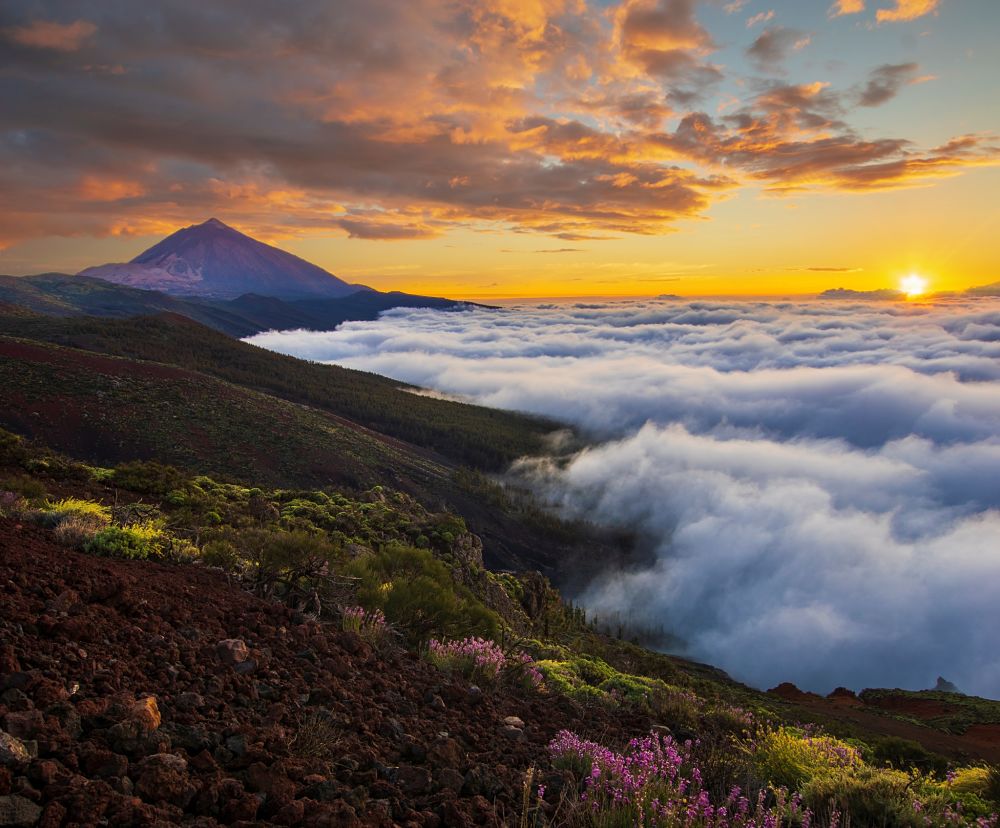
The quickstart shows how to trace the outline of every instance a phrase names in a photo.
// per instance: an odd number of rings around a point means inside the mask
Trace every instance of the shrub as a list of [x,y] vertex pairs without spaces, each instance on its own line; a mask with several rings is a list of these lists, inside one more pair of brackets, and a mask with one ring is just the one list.
[[144,559],[163,556],[169,547],[169,540],[160,528],[148,524],[124,527],[118,526],[108,526],[97,533],[84,547],[87,552],[108,557],[117,557],[129,559]]
[[19,474],[2,477],[4,478],[0,479],[0,491],[3,491],[15,493],[27,499],[38,499],[44,497],[46,493],[46,488],[41,482],[34,478],[27,475]]
[[584,786],[575,811],[568,821],[575,824],[599,826],[663,826],[667,828],[746,828],[753,826],[807,825],[812,815],[803,809],[799,797],[778,788],[769,800],[762,792],[753,804],[738,787],[730,790],[725,798],[714,801],[704,786],[701,770],[694,764],[690,744],[678,744],[671,737],[656,733],[631,741],[623,752],[618,753],[596,743],[584,740],[567,731],[561,731],[550,744],[549,749],[555,767],[566,769],[579,777]]
[[101,531],[107,526],[107,522],[94,515],[70,515],[59,522],[54,531],[54,538],[61,544],[76,548],[83,548]]
[[398,544],[388,544],[376,553],[356,560],[349,565],[348,573],[359,579],[358,599],[367,606],[381,609],[390,623],[402,630],[413,642],[421,646],[433,636],[440,638],[456,638],[462,635],[494,636],[497,629],[497,616],[476,600],[468,589],[454,582],[449,569],[429,552]]
[[507,659],[501,647],[492,641],[476,637],[469,637],[458,641],[453,641],[445,643],[432,639],[429,643],[428,659],[438,668],[447,672],[456,672],[469,679],[488,684],[495,684],[507,663]]
[[872,743],[870,754],[872,763],[879,766],[887,765],[898,770],[918,769],[925,772],[932,772],[943,773],[947,768],[947,760],[943,757],[929,751],[916,742],[892,736],[879,739]]
[[10,491],[0,491],[0,517],[15,518],[20,518],[28,509],[27,501],[18,493]]
[[114,471],[112,479],[117,486],[130,491],[164,497],[172,490],[183,488],[184,476],[176,468],[153,461],[135,461],[119,465]]
[[802,787],[803,800],[819,814],[829,816],[834,810],[849,817],[851,825],[877,826],[888,825],[904,826],[917,824],[913,793],[909,790],[910,776],[900,771],[864,765],[850,768],[844,767],[818,774]]
[[78,518],[102,526],[107,526],[111,521],[111,513],[109,508],[100,503],[74,498],[65,498],[58,501],[46,503],[40,514],[42,524],[53,528],[70,518]]
[[382,610],[367,611],[359,606],[342,608],[342,629],[356,632],[365,640],[377,649],[381,649],[388,643],[391,633]]
[[780,727],[764,733],[752,747],[756,769],[761,780],[796,790],[808,781],[823,777],[841,769],[858,767],[862,764],[860,755],[855,748],[829,736],[813,735],[789,727]]

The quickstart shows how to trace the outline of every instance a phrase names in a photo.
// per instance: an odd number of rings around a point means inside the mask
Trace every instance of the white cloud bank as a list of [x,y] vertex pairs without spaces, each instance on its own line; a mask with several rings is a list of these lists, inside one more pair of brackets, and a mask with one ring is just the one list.
[[959,300],[929,306],[894,303],[628,302],[530,306],[500,311],[393,311],[376,321],[344,324],[338,331],[266,333],[251,340],[274,350],[372,371],[494,406],[537,412],[576,424],[603,441],[560,466],[528,460],[518,468],[571,513],[636,527],[650,543],[657,563],[643,571],[609,576],[589,587],[583,602],[602,612],[621,610],[641,621],[664,625],[688,642],[690,653],[760,687],[786,680],[823,692],[836,685],[925,687],[941,673],[967,691],[1000,698],[1000,442],[1000,302]]

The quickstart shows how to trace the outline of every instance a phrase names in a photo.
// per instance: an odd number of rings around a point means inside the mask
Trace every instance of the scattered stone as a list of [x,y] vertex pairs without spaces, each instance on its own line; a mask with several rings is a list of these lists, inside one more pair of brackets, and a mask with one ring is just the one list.
[[220,641],[216,645],[216,652],[220,659],[226,664],[232,666],[243,662],[249,657],[249,649],[246,643],[241,639],[225,639]]
[[507,725],[503,725],[500,732],[502,736],[512,741],[525,741],[526,737],[523,731],[519,728]]
[[8,766],[17,765],[29,761],[29,753],[23,742],[19,739],[7,733],[0,731],[0,766]]
[[0,826],[10,826],[14,828],[29,828],[38,822],[42,814],[42,808],[35,804],[31,800],[19,795],[0,796]]
[[8,713],[3,719],[4,730],[11,735],[21,740],[30,739],[44,726],[44,720],[41,712],[33,709],[25,711]]
[[234,670],[239,674],[248,674],[256,671],[258,667],[258,664],[256,660],[252,658],[247,658],[233,665]]
[[525,727],[523,720],[516,716],[506,716],[503,721],[504,725],[516,728],[523,730]]
[[446,767],[437,772],[437,783],[440,788],[458,793],[460,792],[464,784],[464,778],[462,774],[453,768]]
[[430,771],[425,768],[405,765],[399,767],[396,776],[396,782],[401,791],[409,795],[419,795],[428,791],[432,782]]
[[439,712],[446,711],[447,707],[444,701],[440,695],[434,695],[429,703],[429,707],[433,710]]
[[185,692],[178,695],[174,701],[174,707],[181,712],[193,712],[203,707],[205,703],[204,698],[199,694],[195,692]]
[[150,802],[158,802],[165,801],[183,808],[194,795],[197,790],[188,777],[187,762],[182,757],[164,752],[145,758],[139,765],[135,791],[138,795]]

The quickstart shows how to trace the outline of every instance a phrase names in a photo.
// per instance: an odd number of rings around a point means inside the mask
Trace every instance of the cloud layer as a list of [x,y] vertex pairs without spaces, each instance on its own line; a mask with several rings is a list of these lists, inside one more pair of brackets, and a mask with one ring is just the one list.
[[1000,663],[993,640],[1000,613],[1000,303],[986,299],[921,305],[898,302],[601,302],[458,312],[394,311],[373,322],[348,323],[333,333],[288,332],[259,335],[254,342],[276,350],[374,371],[492,405],[548,414],[581,427],[595,439],[595,446],[559,463],[528,458],[515,469],[565,512],[636,527],[657,561],[644,571],[607,575],[580,596],[596,612],[623,612],[642,624],[663,624],[686,641],[691,655],[722,666],[740,678],[763,687],[786,679],[823,692],[837,685],[929,687],[941,673],[968,691],[1000,697]]
[[[709,5],[690,0],[624,0],[610,5],[582,0],[372,0],[362,5],[319,1],[149,3],[139,15],[132,4],[13,0],[0,11],[0,185],[7,196],[0,210],[0,245],[51,234],[162,233],[219,210],[249,232],[270,238],[325,229],[364,239],[430,238],[456,227],[537,232],[565,236],[663,233],[685,218],[698,217],[739,187],[760,183],[775,193],[804,189],[865,190],[906,186],[998,159],[996,141],[988,135],[958,135],[938,147],[916,145],[905,135],[872,135],[851,123],[859,102],[855,89],[833,89],[825,76],[785,83],[787,57],[808,50],[811,35],[766,16],[768,29],[744,32],[750,67],[725,66],[717,56],[725,44],[702,23]],[[919,67],[876,67],[859,105],[886,103],[915,77]],[[880,21],[907,21],[935,9],[934,0],[900,0],[894,8],[877,10]],[[715,95],[725,82],[740,95],[721,115]]]

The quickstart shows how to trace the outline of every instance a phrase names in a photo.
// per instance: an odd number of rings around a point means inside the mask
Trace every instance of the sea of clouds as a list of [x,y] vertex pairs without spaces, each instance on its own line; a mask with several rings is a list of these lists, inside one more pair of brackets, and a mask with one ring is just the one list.
[[474,308],[457,312],[406,310],[390,311],[374,322],[350,322],[331,332],[269,332],[250,340],[272,350],[375,372],[493,406],[545,414],[580,427],[594,444],[561,463],[528,458],[515,468],[566,513],[635,528],[651,549],[653,564],[639,571],[607,574],[578,597],[596,613],[621,612],[642,624],[663,625],[687,643],[686,655],[712,663],[759,687],[787,681],[824,693],[838,685],[928,687],[942,674],[968,692],[1000,697],[1000,301],[954,299],[935,304],[649,300],[524,305],[497,310]]

